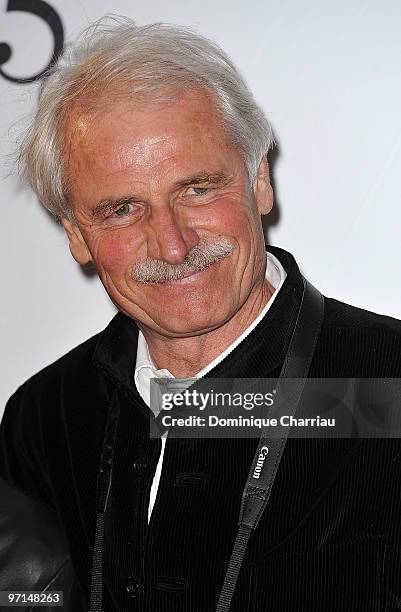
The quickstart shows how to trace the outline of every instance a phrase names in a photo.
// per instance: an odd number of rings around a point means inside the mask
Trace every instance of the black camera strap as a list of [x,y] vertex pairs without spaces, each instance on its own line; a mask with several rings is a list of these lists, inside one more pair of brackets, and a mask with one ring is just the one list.
[[[263,429],[243,493],[237,535],[217,606],[216,612],[228,612],[251,533],[256,527],[267,505],[278,468],[290,429],[290,427],[277,426],[273,438],[269,428]],[[301,303],[289,346],[276,388],[274,416],[286,415],[293,416],[296,412],[309,370],[322,323],[324,312],[324,300],[320,292],[303,278],[304,287]],[[292,379],[290,385],[283,386],[283,379]]]

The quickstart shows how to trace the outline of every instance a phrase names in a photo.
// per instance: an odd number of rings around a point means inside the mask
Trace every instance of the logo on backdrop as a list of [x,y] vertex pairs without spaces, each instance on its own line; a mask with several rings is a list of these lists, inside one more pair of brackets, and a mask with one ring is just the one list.
[[3,66],[11,57],[13,50],[7,42],[0,42],[0,75],[7,80],[16,83],[24,84],[32,82],[39,79],[57,60],[63,48],[64,42],[64,31],[61,19],[57,12],[46,2],[42,0],[9,0],[6,8],[6,12],[19,11],[30,13],[37,16],[45,21],[50,28],[53,35],[54,43],[52,54],[46,67],[39,72],[29,77],[21,78],[14,77],[3,70]]

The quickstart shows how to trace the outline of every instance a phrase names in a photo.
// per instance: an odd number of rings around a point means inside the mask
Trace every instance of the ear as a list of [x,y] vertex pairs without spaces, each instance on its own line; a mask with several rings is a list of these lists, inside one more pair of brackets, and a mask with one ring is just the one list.
[[64,218],[61,221],[69,240],[70,251],[74,259],[81,265],[85,265],[92,261],[92,257],[83,237],[80,230],[77,225],[68,220]]
[[257,207],[261,215],[268,214],[271,210],[273,206],[273,190],[270,182],[269,167],[266,157],[263,157],[258,169],[257,175],[253,189]]

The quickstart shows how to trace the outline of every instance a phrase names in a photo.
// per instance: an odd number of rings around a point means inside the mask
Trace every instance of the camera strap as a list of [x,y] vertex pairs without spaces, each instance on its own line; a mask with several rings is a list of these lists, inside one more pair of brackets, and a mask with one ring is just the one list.
[[[228,567],[220,594],[216,612],[228,612],[232,599],[251,533],[256,528],[267,505],[278,468],[290,429],[290,427],[278,425],[272,438],[270,428],[265,428],[262,432],[242,496],[238,531]],[[319,291],[303,278],[304,287],[301,303],[289,346],[276,388],[274,408],[280,424],[280,415],[293,416],[296,412],[307,377],[322,323],[324,312],[324,300]],[[285,385],[285,379],[292,379],[290,385]]]

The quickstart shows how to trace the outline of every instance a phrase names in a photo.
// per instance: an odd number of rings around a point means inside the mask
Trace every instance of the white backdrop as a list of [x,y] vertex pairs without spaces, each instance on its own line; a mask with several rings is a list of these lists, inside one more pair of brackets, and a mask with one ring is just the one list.
[[[164,21],[189,25],[216,40],[235,60],[272,122],[279,148],[273,163],[276,209],[268,229],[268,241],[291,251],[310,280],[325,294],[380,313],[401,318],[400,196],[401,158],[401,3],[397,0],[337,0],[333,2],[318,0],[247,0],[145,0],[68,0],[48,0],[61,18],[67,40],[76,34],[91,21],[109,12],[129,15],[141,23]],[[0,396],[0,416],[6,399],[25,379],[104,327],[115,312],[98,279],[87,277],[70,256],[65,236],[26,188],[22,188],[3,165],[3,180],[0,185],[1,213],[1,289],[0,315],[2,356]],[[1,70],[20,79],[37,73],[46,66],[54,48],[51,29],[41,17],[22,11],[11,11],[13,2],[0,0],[0,42],[8,43],[14,51]],[[10,153],[17,128],[9,128],[35,105],[35,84],[13,84],[0,75],[0,153]]]

